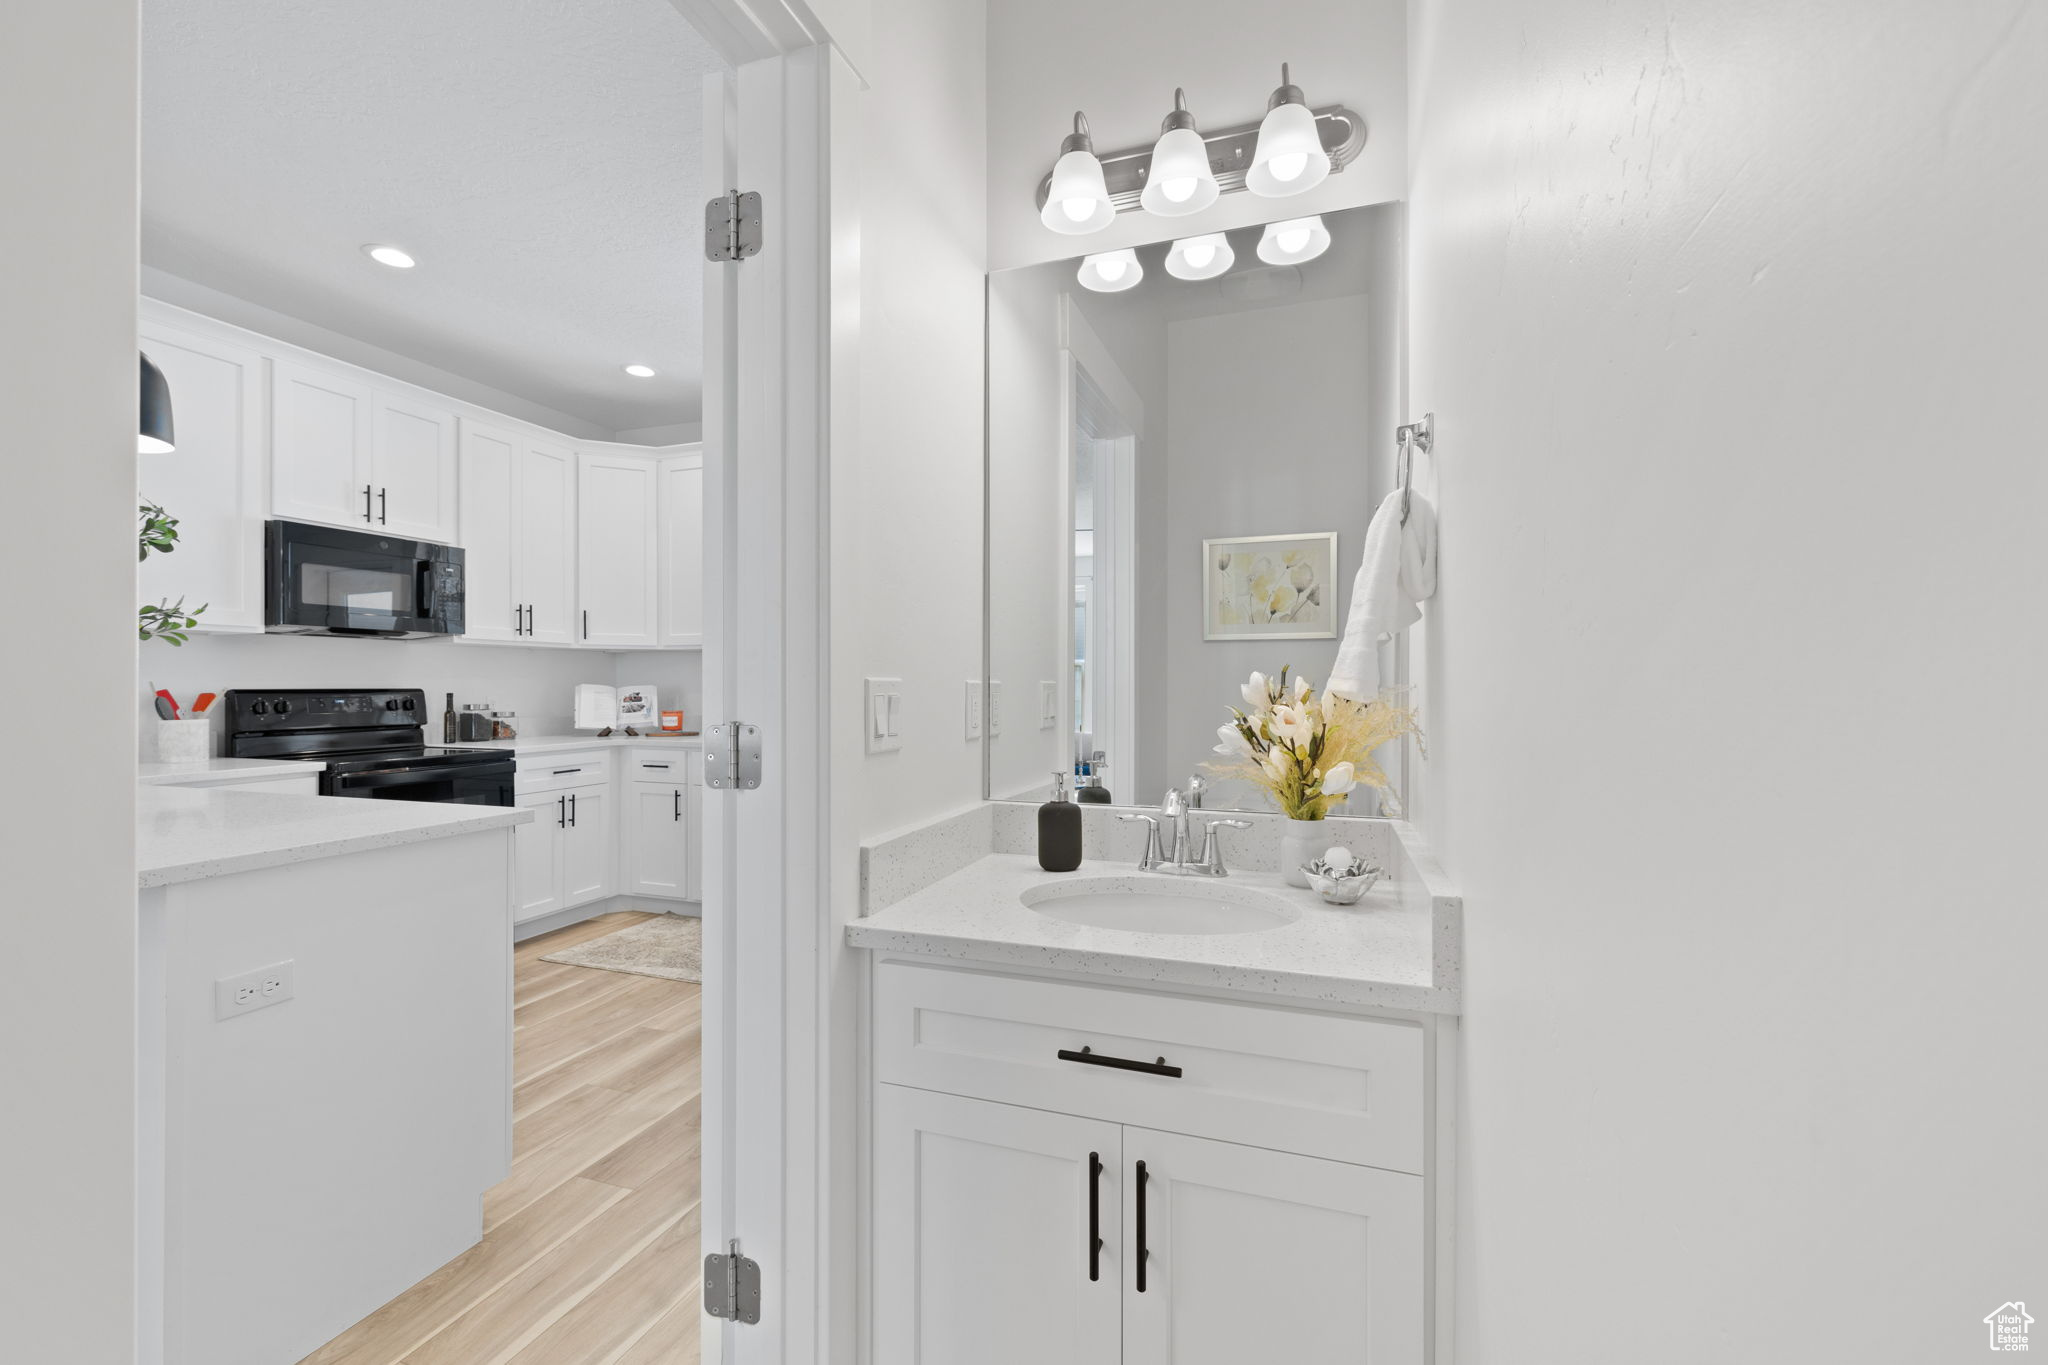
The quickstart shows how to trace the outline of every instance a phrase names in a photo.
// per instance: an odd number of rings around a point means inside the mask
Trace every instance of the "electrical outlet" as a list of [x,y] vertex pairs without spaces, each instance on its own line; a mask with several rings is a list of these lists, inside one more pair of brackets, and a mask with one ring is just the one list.
[[1002,731],[1002,682],[992,680],[986,684],[985,724],[987,732],[990,736],[999,736]]
[[981,738],[983,730],[983,713],[982,682],[978,679],[969,679],[965,685],[965,737],[970,740]]
[[215,980],[216,1019],[223,1020],[286,1001],[294,997],[293,960],[286,960],[238,976]]
[[1053,681],[1047,680],[1040,683],[1040,706],[1039,729],[1052,729],[1057,723],[1057,684]]
[[899,750],[901,746],[903,681],[897,678],[866,678],[864,682],[864,729],[867,753],[875,753]]

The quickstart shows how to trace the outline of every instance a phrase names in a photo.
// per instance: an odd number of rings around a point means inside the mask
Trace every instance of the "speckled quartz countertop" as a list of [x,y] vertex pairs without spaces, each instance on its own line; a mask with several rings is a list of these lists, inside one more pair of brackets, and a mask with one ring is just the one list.
[[145,762],[138,765],[138,782],[145,785],[198,787],[298,777],[323,772],[326,766],[323,762],[289,759],[210,758],[188,763]]
[[354,800],[255,791],[198,789],[144,785],[137,796],[138,883],[143,889],[530,823],[532,810],[420,802]]
[[542,735],[506,741],[460,743],[455,747],[511,749],[515,754],[541,753],[569,750],[603,749],[625,749],[640,746],[675,748],[702,748],[701,735],[676,735],[644,734],[637,736],[614,735],[601,738],[594,734],[574,735]]
[[[847,927],[852,946],[992,964],[1036,967],[1125,980],[1196,986],[1324,1002],[1448,1013],[1458,1012],[1460,900],[1434,895],[1418,875],[1397,875],[1376,885],[1355,907],[1330,907],[1311,892],[1288,887],[1276,873],[1243,871],[1221,881],[1134,872],[1129,863],[1090,860],[1075,873],[1049,874],[1028,854],[992,853]],[[1155,934],[1082,926],[1031,909],[1023,899],[1057,883],[1086,877],[1105,890],[1140,884],[1156,890],[1186,881],[1209,893],[1237,886],[1261,903],[1277,897],[1299,913],[1293,923],[1249,933]]]

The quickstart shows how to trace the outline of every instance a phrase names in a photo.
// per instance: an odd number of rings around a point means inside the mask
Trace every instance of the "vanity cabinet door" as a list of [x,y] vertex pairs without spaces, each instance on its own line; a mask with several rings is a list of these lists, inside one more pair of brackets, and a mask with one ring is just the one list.
[[613,889],[612,818],[608,787],[579,787],[569,791],[568,825],[564,836],[564,907],[575,907],[611,894]]
[[631,894],[680,899],[684,897],[687,867],[686,796],[679,754],[673,782],[634,782],[627,786],[629,805],[625,829],[627,888]]
[[[1135,1127],[1123,1129],[1124,1226],[1127,1231],[1123,1314],[1124,1360],[1128,1365],[1241,1365],[1248,1361],[1285,1361],[1290,1365],[1352,1365],[1356,1362],[1420,1362],[1425,1354],[1423,1177]],[[1136,1269],[1140,1255],[1146,1268],[1141,1290]]]
[[[1121,1355],[1120,1128],[1116,1124],[890,1085],[877,1086],[875,1194],[875,1361],[906,1365],[1116,1365]],[[1102,1247],[1089,1245],[1091,1186]],[[1234,1361],[1288,1359],[1259,1352]]]
[[565,809],[556,803],[563,798],[561,793],[546,791],[519,795],[514,805],[536,813],[532,822],[514,827],[515,866],[514,885],[514,920],[516,924],[564,908]]

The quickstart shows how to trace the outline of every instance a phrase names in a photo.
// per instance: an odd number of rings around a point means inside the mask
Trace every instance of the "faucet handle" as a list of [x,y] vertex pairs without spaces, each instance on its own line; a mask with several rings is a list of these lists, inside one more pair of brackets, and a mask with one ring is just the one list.
[[1118,814],[1118,820],[1125,822],[1143,822],[1147,825],[1146,844],[1138,865],[1139,871],[1153,871],[1165,861],[1161,840],[1161,826],[1158,818],[1149,814],[1137,813]]
[[1204,841],[1199,870],[1206,875],[1221,877],[1229,874],[1223,864],[1217,829],[1222,828],[1246,829],[1250,827],[1251,822],[1242,819],[1228,818],[1217,818],[1206,821],[1204,829]]

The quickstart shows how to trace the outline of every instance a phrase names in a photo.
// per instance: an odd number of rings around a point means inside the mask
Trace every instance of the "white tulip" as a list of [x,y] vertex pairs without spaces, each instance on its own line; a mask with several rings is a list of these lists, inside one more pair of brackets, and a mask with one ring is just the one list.
[[1241,695],[1247,706],[1256,710],[1262,710],[1270,704],[1271,700],[1267,680],[1262,673],[1254,671],[1241,690]]
[[1322,776],[1321,789],[1325,795],[1342,795],[1354,789],[1357,784],[1354,765],[1348,761],[1335,764]]

